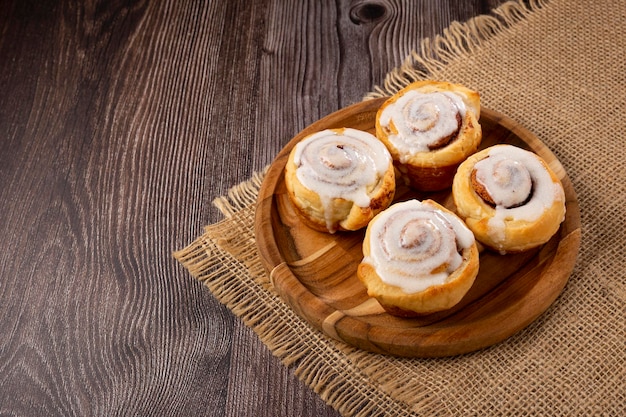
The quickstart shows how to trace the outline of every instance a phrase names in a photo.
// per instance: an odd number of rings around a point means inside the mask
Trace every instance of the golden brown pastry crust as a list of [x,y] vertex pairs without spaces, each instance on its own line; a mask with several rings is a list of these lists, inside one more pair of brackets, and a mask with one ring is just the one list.
[[[477,150],[482,138],[482,130],[479,123],[480,113],[480,94],[461,85],[445,82],[427,80],[415,82],[401,90],[384,103],[378,111],[376,121],[376,136],[385,143],[391,154],[398,169],[407,183],[419,191],[437,191],[450,187],[458,165]],[[466,110],[458,132],[447,145],[433,150],[418,152],[412,155],[393,144],[390,136],[398,134],[398,129],[391,120],[388,125],[381,121],[383,112],[410,91],[418,91],[422,93],[443,92],[454,93],[460,97],[465,105]]]
[[[398,286],[385,283],[372,263],[365,261],[371,256],[373,240],[372,234],[373,226],[380,218],[380,213],[368,226],[363,244],[364,261],[359,264],[357,271],[357,276],[366,287],[369,296],[376,298],[384,309],[390,314],[401,317],[415,317],[449,309],[460,302],[473,284],[479,268],[479,253],[476,243],[472,240],[472,244],[461,251],[462,261],[459,267],[454,270],[442,284],[434,285],[418,292],[408,293]],[[429,205],[450,215],[456,217],[456,215],[432,200],[425,200],[421,203]]]
[[[311,228],[322,232],[353,231],[365,227],[376,214],[390,205],[395,194],[395,174],[391,158],[383,175],[378,177],[372,183],[367,185],[367,193],[370,198],[369,204],[365,206],[356,205],[352,200],[340,197],[333,198],[329,201],[324,201],[319,191],[308,188],[299,180],[297,173],[298,166],[295,162],[296,146],[291,151],[285,170],[285,182],[289,198],[301,219]],[[340,129],[327,129],[340,135],[348,129],[338,128]],[[370,135],[372,140],[377,140],[374,136]]]
[[531,220],[505,216],[503,233],[497,233],[490,221],[496,214],[496,208],[483,199],[479,193],[485,193],[483,189],[476,189],[473,185],[473,174],[476,164],[488,157],[491,149],[507,147],[513,145],[495,145],[473,155],[460,165],[454,179],[452,192],[458,215],[462,218],[478,240],[488,248],[504,253],[512,253],[525,251],[539,246],[547,242],[558,230],[565,215],[564,195],[561,183],[555,174],[543,160],[537,154],[532,154],[545,170],[546,175],[549,180],[556,188],[556,197],[550,206],[545,208],[537,219]]

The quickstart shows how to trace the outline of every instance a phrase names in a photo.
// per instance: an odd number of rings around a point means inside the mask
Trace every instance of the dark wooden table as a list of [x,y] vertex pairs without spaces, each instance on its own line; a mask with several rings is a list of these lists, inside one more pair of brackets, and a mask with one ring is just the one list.
[[257,337],[172,258],[172,251],[183,248],[202,232],[203,226],[222,217],[211,201],[271,162],[283,145],[304,126],[342,107],[357,102],[426,37],[433,37],[454,21],[489,12],[500,0],[245,1],[100,1],[0,0],[0,415],[31,416],[205,415],[210,416],[334,416],[339,415],[275,359]]

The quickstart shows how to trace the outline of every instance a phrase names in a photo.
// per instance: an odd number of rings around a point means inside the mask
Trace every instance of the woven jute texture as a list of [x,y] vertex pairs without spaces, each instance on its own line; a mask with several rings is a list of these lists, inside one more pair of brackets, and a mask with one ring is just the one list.
[[548,2],[510,3],[495,10],[494,14],[451,26],[441,37],[427,41],[366,98],[388,95],[414,80],[428,78],[459,82],[480,92],[484,106],[504,113],[536,134],[557,155],[573,182],[581,208],[582,238],[578,262],[562,295],[536,322],[503,342],[478,352],[444,359],[404,359],[366,353],[334,341],[308,326],[275,294],[257,256],[253,229],[255,202],[263,173],[233,188],[229,194],[215,201],[225,215],[225,220],[207,227],[205,233],[174,256],[221,301],[257,333],[266,346],[327,402],[346,416],[384,415],[465,416],[507,415],[626,416],[626,237],[626,185],[625,119],[621,113],[626,107],[626,1],[553,0]]

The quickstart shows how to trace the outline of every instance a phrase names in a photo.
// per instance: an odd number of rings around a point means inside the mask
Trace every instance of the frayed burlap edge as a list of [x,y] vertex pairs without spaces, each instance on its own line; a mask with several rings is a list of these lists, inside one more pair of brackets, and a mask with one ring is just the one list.
[[[361,351],[326,337],[299,318],[280,298],[274,291],[258,256],[252,224],[257,196],[267,168],[212,202],[226,216],[224,220],[206,227],[204,233],[185,248],[174,253],[174,257],[197,279],[209,288],[213,295],[258,335],[260,339],[283,364],[293,368],[295,374],[327,403],[345,416],[368,416],[387,415],[406,416],[418,414],[442,414],[441,399],[426,390],[407,372],[403,374],[390,374],[386,365],[396,359]],[[413,81],[427,78],[430,74],[480,48],[483,44],[548,4],[547,0],[507,2],[494,10],[492,15],[479,16],[464,23],[455,22],[440,36],[422,41],[419,50],[412,53],[402,65],[389,73],[381,86],[376,86],[364,99],[389,96]]]

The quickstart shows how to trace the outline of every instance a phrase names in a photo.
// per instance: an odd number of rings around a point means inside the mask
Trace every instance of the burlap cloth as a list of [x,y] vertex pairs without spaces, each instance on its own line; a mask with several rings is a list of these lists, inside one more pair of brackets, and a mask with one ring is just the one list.
[[227,217],[221,222],[207,227],[205,233],[175,256],[195,278],[202,280],[215,296],[257,333],[267,347],[328,403],[347,416],[360,415],[520,415],[613,416],[626,415],[626,248],[625,244],[626,204],[626,118],[622,113],[626,108],[626,1],[556,0],[525,5],[510,2],[488,16],[481,16],[465,24],[453,24],[442,37],[428,41],[402,67],[389,76],[384,85],[375,89],[368,97],[390,94],[414,79],[431,78],[463,83],[481,92],[483,105],[506,114],[532,131],[557,155],[573,182],[581,206],[582,242],[576,267],[563,293],[546,313],[528,327],[503,342],[479,352],[443,359],[403,359],[362,352],[331,340],[301,321],[274,293],[257,257],[253,229],[255,201],[263,173],[232,189],[230,194],[215,201]]

